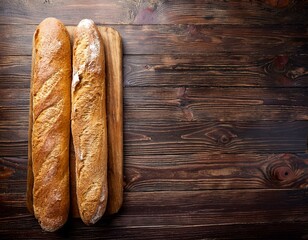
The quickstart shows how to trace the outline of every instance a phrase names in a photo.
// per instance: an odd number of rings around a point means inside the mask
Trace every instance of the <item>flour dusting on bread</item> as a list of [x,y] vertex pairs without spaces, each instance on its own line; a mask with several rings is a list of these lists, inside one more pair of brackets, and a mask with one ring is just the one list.
[[99,220],[105,212],[108,194],[107,185],[107,135],[106,131],[107,127],[106,112],[105,73],[105,69],[104,50],[101,36],[97,28],[92,20],[85,19],[80,22],[74,32],[74,38],[73,67],[74,71],[71,90],[72,102],[71,124],[73,141],[77,160],[75,169],[77,202],[80,215],[83,221],[88,225],[93,224]]
[[95,41],[89,45],[90,52],[90,56],[89,61],[92,62],[90,61],[95,61],[95,59],[99,56],[100,50],[99,41],[97,37],[93,40]]
[[90,19],[84,19],[80,21],[77,27],[82,27],[89,28],[94,25],[94,22]]
[[76,73],[74,73],[73,78],[72,85],[72,89],[74,92],[76,87],[80,81],[78,72]]

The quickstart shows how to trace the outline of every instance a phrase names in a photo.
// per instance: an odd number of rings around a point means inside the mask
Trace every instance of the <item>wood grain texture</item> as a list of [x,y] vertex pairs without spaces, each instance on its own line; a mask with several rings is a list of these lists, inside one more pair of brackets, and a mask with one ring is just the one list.
[[99,28],[104,44],[106,64],[106,87],[107,95],[106,102],[107,106],[108,148],[108,197],[106,213],[110,214],[114,214],[118,212],[123,202],[123,88],[122,65],[122,42],[121,37],[117,31],[111,28],[106,28],[102,27]]
[[[305,203],[307,196],[305,191],[292,190],[278,191],[269,190],[243,191],[231,190],[227,191],[181,192],[171,192],[167,194],[163,192],[141,193],[125,193],[125,205],[117,219],[104,219],[93,227],[85,227],[80,220],[70,220],[65,227],[56,233],[49,234],[42,232],[24,207],[24,196],[20,193],[1,195],[2,205],[4,210],[1,216],[0,223],[7,226],[5,230],[1,231],[1,236],[12,236],[19,239],[26,235],[35,238],[62,238],[66,237],[87,238],[92,237],[111,239],[125,236],[121,234],[128,234],[125,239],[142,239],[141,236],[151,239],[168,235],[174,236],[174,239],[181,239],[184,235],[187,239],[191,239],[192,234],[198,238],[202,238],[205,236],[225,238],[227,232],[244,238],[255,239],[259,236],[279,236],[283,232],[285,237],[296,236],[300,237],[307,234],[307,207]],[[234,214],[241,217],[237,219],[232,218]],[[275,205],[267,204],[271,201],[275,201]],[[256,234],[255,229],[263,230]],[[234,235],[226,236],[233,239]],[[22,220],[23,224],[18,223]],[[160,216],[163,211],[163,217]],[[296,218],[292,217],[296,214]]]
[[[307,177],[308,171],[308,154],[250,154],[246,153],[238,154],[211,154],[197,153],[194,154],[125,156],[125,192],[132,192],[171,191],[193,191],[223,189],[265,189],[269,188],[282,189],[290,188],[297,189],[307,189],[308,185]],[[0,189],[7,194],[17,192],[23,192],[25,188],[24,183],[26,175],[25,171],[27,162],[27,158],[22,156],[20,157],[0,157],[0,164],[2,171],[1,177],[5,180]],[[72,216],[78,217],[78,210],[75,201],[71,201]],[[76,198],[74,191],[75,184],[71,183],[71,196]]]
[[263,122],[223,123],[219,122],[201,123],[187,123],[169,122],[171,123],[139,122],[129,123],[125,124],[125,151],[126,155],[160,154],[160,153],[169,154],[181,154],[204,153],[218,154],[225,153],[262,153],[305,152],[307,145],[307,133],[308,121],[300,121],[298,122],[279,123],[275,122]]
[[[235,235],[237,239],[283,239],[287,240],[294,239],[305,239],[308,232],[308,223],[302,222],[293,222],[287,223],[283,222],[277,223],[231,224],[203,225],[179,226],[125,227],[112,227],[107,223],[95,228],[87,228],[77,220],[72,220],[62,229],[56,233],[48,234],[38,230],[35,225],[28,221],[23,225],[17,228],[18,232],[14,228],[10,228],[2,233],[3,238],[10,238],[14,235],[14,239],[24,239],[24,236],[31,236],[32,239],[64,239],[70,237],[77,239],[134,239],[138,240],[149,239],[155,240],[160,239],[166,239],[170,238],[175,239],[233,239]],[[18,218],[17,220],[10,221],[12,226],[18,222]],[[28,217],[22,219],[27,221]]]
[[168,121],[186,121],[190,122],[199,121],[249,121],[272,120],[282,121],[301,120],[308,120],[308,88],[294,89],[283,89],[235,88],[188,88],[184,87],[176,88],[148,88],[131,88],[125,89],[124,104],[124,108],[125,114],[124,119],[129,120],[144,120],[151,121],[161,119]]
[[[199,226],[239,224],[291,222],[308,222],[307,190],[245,190],[217,190],[199,191],[139,192],[129,192],[124,194],[123,208],[116,218],[106,218],[100,221],[93,227],[99,230],[110,227],[127,228],[150,227],[173,227]],[[15,231],[24,229],[24,226],[33,225],[34,220],[26,211],[24,207],[25,196],[21,193],[14,193],[10,194],[1,194],[2,208],[0,223],[10,226],[19,219],[23,217],[23,224],[15,226]],[[74,226],[72,226],[70,231],[74,231]],[[90,232],[94,228],[88,228]],[[276,204],[268,204],[273,202]],[[236,214],[237,218],[233,218]]]
[[[308,87],[308,55],[301,54],[297,55],[262,56],[258,55],[228,55],[224,57],[213,55],[206,56],[198,55],[193,56],[189,55],[125,55],[123,60],[124,62],[124,83],[125,87],[138,87],[194,86],[222,86],[227,87],[231,86],[242,87]],[[29,88],[30,70],[29,61],[31,61],[31,56],[10,56],[0,57],[0,89],[21,88]]]
[[307,87],[308,83],[308,55],[304,55],[291,56],[281,55],[277,56],[239,55],[228,55],[224,57],[220,56],[212,55],[207,56],[197,55],[192,56],[188,55],[127,55],[124,59],[125,86],[128,87],[142,86],[146,87],[151,86],[213,86],[232,86],[243,87],[247,86],[258,87]]
[[307,20],[305,15],[308,5],[306,1],[273,0],[251,1],[247,0],[243,1],[211,1],[207,0],[201,1],[190,1],[186,0],[174,1],[122,1],[118,0],[114,1],[103,0],[98,2],[93,0],[85,2],[81,0],[72,0],[61,2],[48,0],[44,1],[34,0],[36,1],[14,1],[4,0],[0,9],[0,24],[37,24],[48,15],[61,19],[66,24],[74,25],[78,23],[81,19],[90,17],[98,24],[198,24],[220,24],[231,25],[266,24],[270,23],[281,24],[301,24]]
[[[301,120],[304,121],[308,119],[308,88],[236,88],[230,87],[226,88],[214,87],[209,88],[205,87],[194,88],[178,87],[134,87],[134,88],[124,88],[124,119],[127,121],[173,121],[189,122],[210,121],[287,121]],[[13,121],[17,119],[21,122],[28,121],[26,115],[29,108],[29,93],[28,89],[0,89],[0,105],[2,109],[1,113],[1,120],[6,121]]]
[[[204,239],[308,239],[307,178],[307,144],[308,96],[307,1],[287,0],[234,1],[186,0],[173,1],[149,0],[83,1],[23,0],[11,1],[3,0],[0,5],[0,150],[0,239],[23,239],[25,235],[32,239]],[[37,23],[47,16],[59,17],[66,25],[74,26],[83,18],[92,18],[96,23],[114,27],[123,38],[124,130],[124,205],[118,214],[106,217],[93,227],[85,227],[80,219],[70,219],[66,226],[57,233],[49,234],[42,232],[25,207],[25,196],[26,186],[28,109],[31,51],[31,38]]]
[[307,189],[308,185],[308,181],[306,177],[308,173],[308,155],[280,154],[216,154],[216,155],[197,153],[198,154],[168,155],[127,156],[125,170],[125,191],[169,191],[173,189],[182,191],[216,189],[240,189],[244,188],[248,189],[257,188],[300,188]]
[[[148,121],[142,122],[126,121],[124,124],[124,152],[127,156],[138,155],[169,155],[203,153],[211,154],[248,153],[304,153],[307,149],[307,133],[308,121],[282,122],[271,121],[241,122],[169,122],[162,122]],[[27,128],[18,125],[18,122],[11,122],[11,126],[4,126],[0,122],[0,132],[3,136],[0,140],[0,151],[2,156],[24,156],[27,152]]]
[[[183,24],[179,25],[111,25],[114,29],[118,31],[122,37],[123,41],[123,54],[152,54],[156,55],[165,54],[192,54],[215,55],[221,55],[226,56],[226,54],[235,55],[258,55],[262,54],[271,55],[307,54],[307,39],[308,41],[307,29],[305,25],[296,25],[291,27],[284,25],[247,26],[209,25],[196,25]],[[31,38],[35,29],[35,25],[0,25],[0,32],[5,33],[0,36],[0,47],[2,51],[1,55],[31,55]]]

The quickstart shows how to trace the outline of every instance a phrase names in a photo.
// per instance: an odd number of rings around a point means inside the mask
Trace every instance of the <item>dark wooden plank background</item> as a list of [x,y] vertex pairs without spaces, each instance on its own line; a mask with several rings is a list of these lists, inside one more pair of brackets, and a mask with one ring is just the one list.
[[[308,239],[308,156],[307,152],[308,126],[308,2],[282,0],[244,1],[164,1],[110,0],[94,1],[70,0],[66,1],[48,0],[2,0],[0,6],[0,231],[0,239],[59,239],[63,238],[98,239],[202,239],[206,238],[241,239]],[[38,23],[48,16],[57,17],[68,26],[76,25],[83,18],[92,18],[96,23],[111,26],[118,30],[123,37],[124,57],[124,94],[125,192],[123,208],[117,215],[105,218],[92,227],[87,227],[78,219],[72,219],[57,233],[43,233],[36,220],[28,212],[25,206],[27,155],[27,138],[32,35]]]

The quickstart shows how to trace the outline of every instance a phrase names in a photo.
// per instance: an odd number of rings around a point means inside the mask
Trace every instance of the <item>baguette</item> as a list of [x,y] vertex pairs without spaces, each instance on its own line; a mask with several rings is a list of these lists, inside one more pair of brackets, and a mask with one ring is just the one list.
[[108,197],[107,174],[107,131],[106,110],[105,75],[105,67],[104,50],[101,36],[97,28],[92,20],[84,19],[79,23],[74,32],[73,61],[73,78],[71,90],[72,105],[71,118],[71,128],[76,160],[75,165],[77,202],[80,216],[84,223],[88,225],[96,223],[101,218],[105,211]]
[[58,20],[54,18],[47,18],[39,24],[35,32],[33,42],[33,55],[30,105],[29,152],[28,191],[28,207],[31,211],[31,199],[33,202],[33,211],[42,228],[47,231],[54,231],[60,228],[67,220],[69,209],[69,150],[70,128],[70,92],[71,70],[71,52],[69,35],[64,25]]

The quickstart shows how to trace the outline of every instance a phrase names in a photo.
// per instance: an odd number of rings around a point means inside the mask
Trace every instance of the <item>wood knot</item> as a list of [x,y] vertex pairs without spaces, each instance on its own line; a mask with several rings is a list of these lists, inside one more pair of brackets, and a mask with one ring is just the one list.
[[183,87],[181,88],[179,88],[177,94],[177,98],[178,106],[181,110],[185,119],[188,121],[195,121],[194,115],[192,110],[190,107],[190,101],[187,94],[187,88]]
[[144,68],[148,70],[152,69],[151,68],[151,66],[149,65],[145,65]]
[[287,7],[290,3],[292,1],[288,0],[265,0],[266,1],[264,2],[272,7],[279,8],[283,8]]
[[276,167],[278,168],[274,169],[274,172],[273,173],[275,177],[278,181],[285,181],[289,179],[293,179],[295,175],[295,174],[291,168],[287,166],[280,166],[282,167]]
[[283,154],[281,155],[277,155],[268,159],[269,162],[266,170],[269,182],[271,186],[282,187],[307,186],[307,178],[305,177],[307,170],[307,166],[303,160],[299,157],[295,155],[289,154]]
[[224,145],[230,142],[231,140],[230,136],[224,134],[219,138],[219,142]]
[[278,163],[274,163],[268,168],[271,180],[275,185],[280,186],[288,185],[288,184],[293,182],[297,177],[297,171],[296,166],[295,166],[290,162],[276,162]]
[[288,67],[286,67],[289,60],[288,56],[281,55],[276,57],[275,57],[272,63],[273,69],[274,71],[279,72],[285,72],[287,68]]
[[[204,27],[197,25],[187,25],[186,30],[186,36],[184,40],[185,41],[192,41],[196,42],[200,41],[209,43],[213,42],[217,43],[221,43],[221,39],[220,37],[208,36],[210,35],[206,34],[206,30]],[[209,28],[208,26],[207,28]]]
[[205,135],[214,141],[219,145],[228,145],[233,139],[237,138],[237,135],[233,134],[230,130],[223,128],[219,128],[205,133]]
[[187,99],[180,99],[179,103],[179,107],[182,108],[183,108],[189,105],[189,100]]
[[274,58],[264,66],[264,72],[268,75],[280,86],[292,86],[296,85],[296,78],[303,76],[306,72],[305,68],[299,65],[298,67],[296,63],[295,64],[294,59],[293,59],[288,56],[284,55],[279,55]]
[[128,168],[125,174],[124,179],[124,186],[126,190],[129,190],[134,189],[134,185],[139,182],[142,176],[141,177],[140,169],[132,167]]
[[187,30],[190,35],[194,35],[194,34],[198,33],[197,26],[195,25],[188,25],[187,28]]

